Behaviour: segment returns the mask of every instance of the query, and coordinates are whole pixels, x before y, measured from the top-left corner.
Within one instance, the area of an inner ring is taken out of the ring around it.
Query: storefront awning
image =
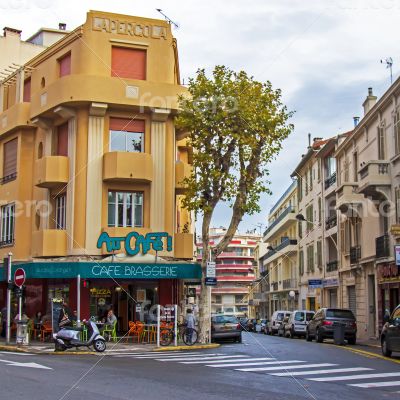
[[[26,275],[26,279],[62,279],[75,278],[79,275],[84,279],[189,279],[201,279],[201,265],[194,263],[146,263],[100,262],[31,262],[27,263],[14,263],[12,269],[12,278],[17,268],[24,268]],[[0,273],[4,282],[6,275],[3,267]]]

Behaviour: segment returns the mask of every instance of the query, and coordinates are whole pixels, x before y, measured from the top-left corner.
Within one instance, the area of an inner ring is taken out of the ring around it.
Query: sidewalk
[[[54,352],[54,344],[50,342],[32,341],[28,346],[16,346],[15,339],[7,346],[4,340],[0,340],[0,351],[21,352],[25,352],[35,354],[45,354],[68,355],[100,355],[127,352],[139,352],[162,351],[194,350],[201,349],[206,349],[219,347],[219,345],[215,344],[204,345],[200,344],[189,346],[184,345],[175,347],[175,346],[158,347],[154,344],[131,343],[121,342],[107,342],[107,350],[103,353],[98,353],[94,351],[92,347],[91,348],[81,347],[77,349],[73,348],[63,352]]]

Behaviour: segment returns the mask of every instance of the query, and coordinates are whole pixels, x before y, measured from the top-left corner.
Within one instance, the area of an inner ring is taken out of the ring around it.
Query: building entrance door
[[[347,286],[348,298],[348,302],[349,308],[353,313],[357,320],[357,310],[356,293],[355,286]]]
[[[369,337],[375,337],[376,333],[376,315],[375,292],[375,276],[373,275],[368,275],[368,329]]]

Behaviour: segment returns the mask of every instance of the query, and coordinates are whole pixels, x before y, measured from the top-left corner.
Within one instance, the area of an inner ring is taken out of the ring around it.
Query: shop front
[[[338,278],[327,278],[322,280],[323,292],[323,301],[322,303],[324,307],[335,308],[339,307],[338,306],[338,292],[339,282]]]
[[[118,318],[118,330],[123,331],[128,330],[129,321],[152,322],[157,304],[165,305],[179,304],[183,297],[183,283],[188,280],[201,282],[201,265],[192,263],[142,263],[120,262],[31,262],[14,264],[12,268],[12,273],[18,268],[24,268],[26,275],[24,305],[26,314],[31,318],[39,311],[44,315],[51,315],[51,298],[62,298],[68,305],[71,311],[79,311],[80,319],[87,319],[91,317],[98,319],[104,318],[111,307]],[[5,302],[6,290],[3,290],[3,305]]]

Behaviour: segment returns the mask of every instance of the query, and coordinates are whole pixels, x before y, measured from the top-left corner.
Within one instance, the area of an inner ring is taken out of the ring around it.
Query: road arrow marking
[[[52,368],[39,364],[32,362],[25,363],[21,362],[16,362],[8,360],[1,360],[0,358],[0,362],[6,363],[6,364],[10,366],[23,367],[41,369],[47,369],[51,370]]]

